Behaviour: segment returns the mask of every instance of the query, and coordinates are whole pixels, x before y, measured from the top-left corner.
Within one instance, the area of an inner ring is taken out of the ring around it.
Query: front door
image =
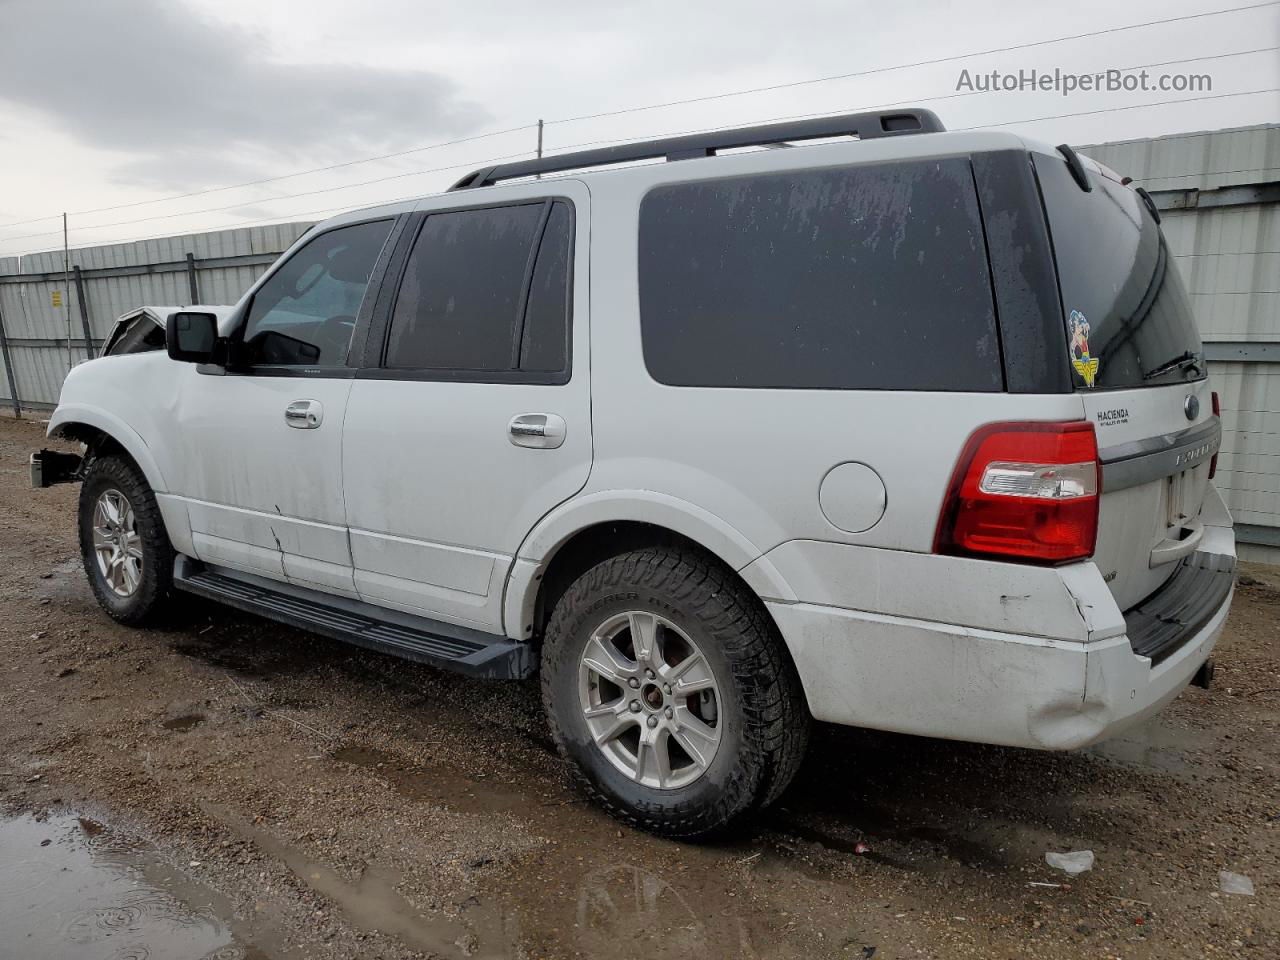
[[[393,220],[385,218],[324,231],[297,249],[255,289],[243,310],[244,324],[231,335],[237,360],[225,374],[191,366],[185,374],[176,399],[174,435],[183,448],[174,492],[187,502],[194,552],[201,561],[354,597],[344,511],[341,456],[342,428],[354,375],[346,356],[375,263],[391,231]]]
[[[405,231],[407,255],[380,331],[376,321],[370,335],[372,368],[361,370],[353,385],[344,432],[343,466],[356,588],[362,600],[492,632],[500,632],[503,584],[521,541],[541,517],[584,486],[591,464],[587,281],[588,194],[580,182],[560,181],[502,193],[528,198],[459,209],[457,196],[423,203],[424,217]]]

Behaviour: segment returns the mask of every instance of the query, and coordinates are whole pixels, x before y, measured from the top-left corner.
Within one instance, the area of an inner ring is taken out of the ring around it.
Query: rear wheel
[[[148,622],[159,614],[169,599],[174,555],[152,491],[136,465],[120,454],[93,458],[86,469],[79,500],[79,535],[83,562],[88,580],[100,605],[113,619],[132,625]]]
[[[553,736],[588,792],[619,819],[663,835],[689,838],[721,831],[776,799],[794,775],[807,743],[809,718],[796,673],[758,599],[719,564],[693,551],[674,547],[653,547],[613,557],[590,569],[571,585],[556,606],[547,629],[542,660],[543,697]]]

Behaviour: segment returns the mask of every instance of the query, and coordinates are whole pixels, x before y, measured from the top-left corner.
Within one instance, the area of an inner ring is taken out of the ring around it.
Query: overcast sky
[[[1046,140],[1079,144],[1280,121],[1280,4],[981,56],[979,52],[1251,4],[1260,0],[1079,0],[1075,3],[975,2],[865,3],[834,0],[780,0],[599,2],[490,0],[482,4],[417,0],[0,0],[0,256],[61,246],[59,220],[16,223],[69,210],[73,246],[276,220],[317,219],[343,208],[438,191],[471,168],[496,158],[533,155],[536,119],[545,118],[546,149],[906,102],[934,107],[949,129],[996,124]],[[961,74],[1027,70],[1080,72],[1151,65],[1150,73],[1208,73],[1213,85],[1208,92],[974,92],[956,89]],[[567,122],[554,121],[774,85],[786,88]],[[177,195],[333,165],[338,169],[176,199]],[[482,138],[374,162],[347,162],[473,136]],[[1198,102],[1114,109],[1207,95]],[[951,57],[946,63],[900,69],[883,68]],[[822,83],[798,82],[858,73]]]

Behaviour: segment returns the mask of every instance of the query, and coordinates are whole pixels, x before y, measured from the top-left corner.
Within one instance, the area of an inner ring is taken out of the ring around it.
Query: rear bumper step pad
[[[381,652],[478,677],[498,679],[521,679],[534,672],[534,653],[528,644],[470,629],[398,613],[366,603],[283,584],[274,584],[261,578],[225,572],[205,566],[186,557],[178,557],[174,572],[174,587],[285,624]]]
[[[1175,652],[1186,641],[1195,636],[1220,608],[1230,592],[1234,581],[1235,558],[1227,555],[1197,552],[1181,561],[1176,571],[1161,588],[1124,614],[1129,640],[1134,653],[1158,663]]]

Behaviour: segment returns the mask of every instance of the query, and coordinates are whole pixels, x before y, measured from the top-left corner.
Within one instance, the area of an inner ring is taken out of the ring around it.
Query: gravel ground
[[[25,454],[44,443],[41,424],[0,421],[0,815],[26,824],[71,817],[165,865],[176,898],[195,888],[216,899],[235,942],[217,957],[719,957],[1280,957],[1280,762],[1280,569],[1244,565],[1212,692],[1189,689],[1152,725],[1082,754],[1050,754],[822,727],[797,785],[752,834],[708,846],[680,845],[622,829],[572,792],[546,734],[535,685],[472,681],[345,646],[193,600],[171,628],[136,631],[117,626],[98,610],[84,581],[73,533],[76,487],[29,490]],[[1094,850],[1093,870],[1073,878],[1044,864],[1044,851]],[[1250,876],[1255,897],[1219,893],[1222,869]],[[0,878],[0,899],[17,897],[22,877]],[[48,956],[92,956],[46,945]]]

